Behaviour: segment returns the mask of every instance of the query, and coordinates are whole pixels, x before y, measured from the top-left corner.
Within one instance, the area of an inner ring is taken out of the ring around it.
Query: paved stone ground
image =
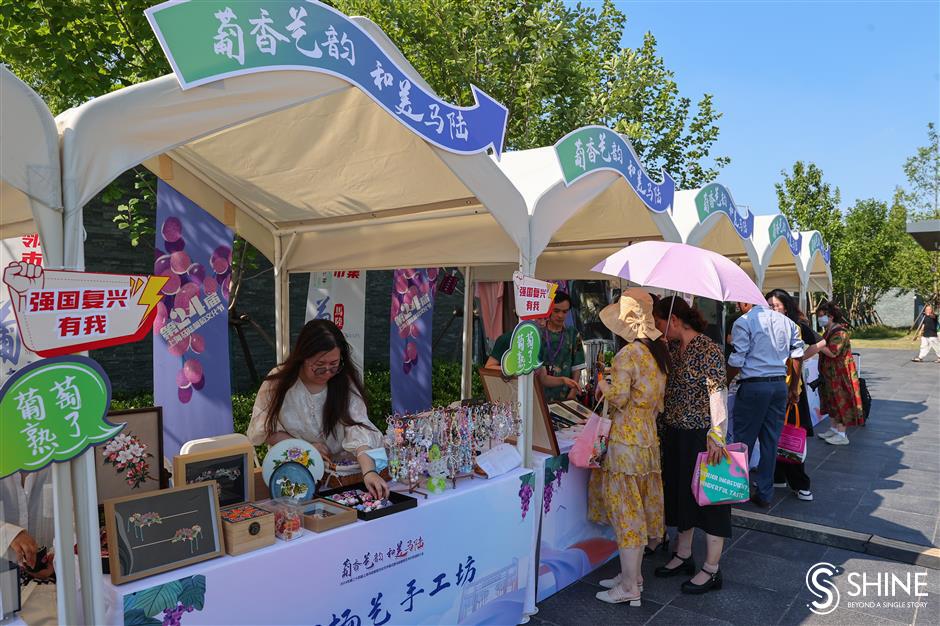
[[[806,464],[815,496],[812,502],[800,501],[786,489],[777,489],[769,514],[777,516],[867,533],[926,546],[940,545],[940,364],[910,362],[917,350],[906,351],[886,350],[860,350],[863,376],[868,383],[873,402],[868,425],[849,430],[850,446],[832,446],[815,437],[810,441]],[[828,429],[828,420],[818,428]],[[752,504],[741,506],[758,511]]]
[[[629,624],[940,624],[940,571],[891,562],[877,557],[736,527],[722,559],[724,588],[699,597],[680,594],[681,580],[653,578],[652,569],[668,560],[664,551],[644,560],[645,589],[642,608],[605,604],[595,599],[599,580],[614,576],[620,568],[614,561],[540,604],[530,623],[538,625]],[[868,533],[924,545],[939,545],[940,498],[940,364],[910,362],[915,351],[862,350],[862,373],[874,398],[869,425],[849,431],[851,446],[833,447],[815,438],[810,444],[808,465],[816,500],[802,503],[786,490],[778,489],[770,514]],[[878,576],[926,573],[928,598],[912,597],[902,592],[895,597],[850,598],[849,575],[865,573],[871,582]],[[812,613],[807,604],[815,599],[804,583],[808,568],[817,562],[828,562],[845,570],[833,579],[842,596],[839,607],[825,617]],[[876,601],[927,602],[927,606],[877,606]],[[694,554],[700,560],[704,552],[704,537],[697,533]]]

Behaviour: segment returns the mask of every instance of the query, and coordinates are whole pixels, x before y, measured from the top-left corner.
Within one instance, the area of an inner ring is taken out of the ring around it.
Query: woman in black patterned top
[[[661,445],[663,452],[662,478],[664,486],[666,526],[676,526],[679,532],[677,547],[670,562],[654,571],[657,577],[669,577],[681,574],[693,577],[682,585],[682,592],[695,594],[721,588],[722,578],[719,565],[724,539],[731,536],[731,505],[699,506],[693,497],[691,485],[698,454],[707,451],[709,464],[717,464],[723,455],[727,420],[727,389],[724,357],[719,347],[702,333],[707,324],[699,312],[691,307],[680,297],[662,299],[654,308],[657,329],[663,332],[669,342],[673,366],[668,379],[665,398],[664,429]],[[692,540],[695,527],[707,533],[707,555],[701,570],[697,572],[692,555]]]

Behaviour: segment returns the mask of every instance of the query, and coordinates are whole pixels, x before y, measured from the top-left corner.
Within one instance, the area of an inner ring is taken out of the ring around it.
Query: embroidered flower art
[[[116,472],[124,474],[124,479],[131,489],[138,489],[140,485],[149,480],[157,480],[150,473],[150,462],[146,459],[154,457],[152,453],[148,452],[148,446],[142,443],[136,435],[120,433],[101,448],[104,464],[114,466]]]

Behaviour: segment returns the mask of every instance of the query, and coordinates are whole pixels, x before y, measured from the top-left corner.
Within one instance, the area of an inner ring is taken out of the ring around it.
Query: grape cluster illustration
[[[420,300],[424,297],[434,293],[439,270],[434,267],[426,270],[416,269],[403,269],[395,272],[394,287],[391,302],[390,316],[392,323],[397,325],[396,320],[400,313],[405,313],[406,317],[411,316],[410,312],[420,307]],[[407,375],[418,364],[419,354],[416,339],[421,335],[421,329],[417,323],[406,323],[399,328],[400,337],[405,340],[403,347],[403,370]]]
[[[185,250],[186,243],[183,234],[183,224],[178,217],[167,217],[159,228],[164,244],[162,249],[155,249],[154,274],[169,277],[162,290],[163,298],[157,306],[157,312],[153,328],[156,335],[170,321],[180,323],[179,314],[171,315],[173,311],[182,311],[183,316],[191,316],[193,299],[203,298],[220,290],[224,301],[228,301],[231,284],[231,265],[232,251],[230,247],[223,245],[216,248],[210,257],[208,270],[204,265],[193,261]],[[205,386],[205,376],[203,366],[198,357],[205,351],[205,339],[199,332],[193,332],[188,336],[167,344],[168,351],[182,360],[182,366],[175,375],[180,403],[187,403],[192,399],[194,392],[199,391]],[[195,315],[190,318],[190,323],[195,322],[199,316]]]
[[[181,626],[181,618],[184,613],[192,612],[195,608],[192,606],[184,605],[180,603],[173,609],[168,608],[164,610],[162,624],[164,626]]]
[[[551,503],[553,492],[556,487],[561,488],[561,479],[564,472],[561,468],[555,470],[553,477],[545,476],[547,478],[543,492],[543,509],[546,514],[550,512],[551,508]]]
[[[519,493],[521,504],[522,518],[524,519],[529,509],[531,498],[533,494],[532,485],[525,481],[520,488]]]

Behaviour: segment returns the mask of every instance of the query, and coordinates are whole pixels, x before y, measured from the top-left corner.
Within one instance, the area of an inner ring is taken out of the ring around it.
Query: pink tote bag
[[[604,416],[600,416],[593,412],[569,452],[569,461],[577,467],[593,469],[601,468],[607,449],[607,445],[612,421],[606,417],[607,407],[605,402],[604,409]]]

